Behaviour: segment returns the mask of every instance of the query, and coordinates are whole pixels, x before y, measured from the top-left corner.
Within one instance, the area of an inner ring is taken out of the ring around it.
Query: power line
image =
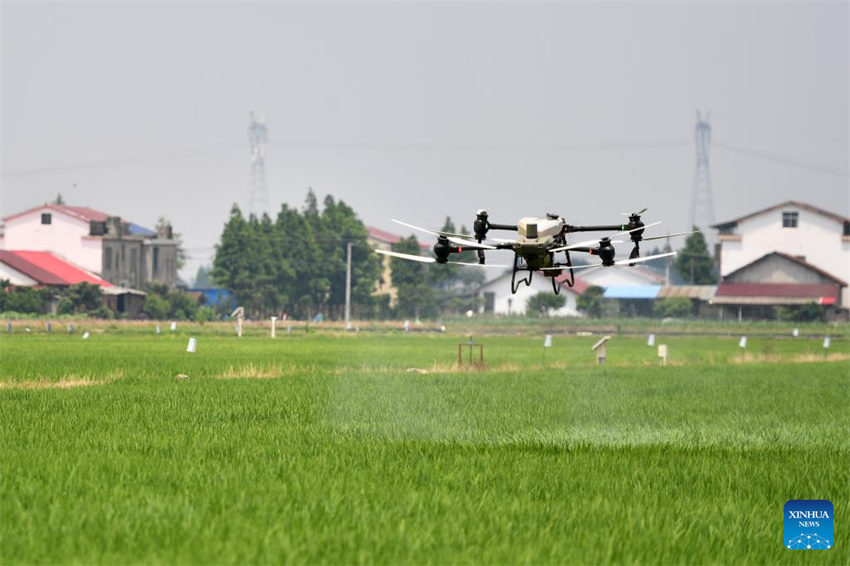
[[[830,169],[821,165],[803,161],[766,152],[742,147],[721,142],[713,142],[714,147],[735,153],[803,169],[843,178],[848,178],[848,173]]]

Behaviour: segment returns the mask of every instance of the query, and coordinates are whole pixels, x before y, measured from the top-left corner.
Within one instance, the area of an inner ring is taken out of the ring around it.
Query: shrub
[[[653,308],[654,314],[661,318],[686,318],[692,313],[692,306],[691,299],[683,297],[668,297],[656,301]]]

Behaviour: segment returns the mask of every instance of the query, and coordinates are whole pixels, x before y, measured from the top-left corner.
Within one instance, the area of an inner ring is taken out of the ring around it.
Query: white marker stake
[[[403,325],[404,331],[408,332],[410,328],[410,324],[409,320],[405,320]]]
[[[161,334],[162,330],[161,325],[157,324],[156,327],[156,334],[159,335]]]
[[[271,338],[275,338],[276,336],[276,323],[277,317],[273,316],[271,318],[270,316],[271,324]]]
[[[177,323],[175,322],[171,322],[170,329],[172,331],[176,331],[177,327]]]
[[[544,348],[548,348],[552,347],[552,335],[545,335],[544,344]]]
[[[91,334],[87,331],[83,334],[82,339],[88,339],[90,335]]]
[[[647,346],[654,346],[655,344],[655,336],[654,334],[650,334],[648,338]]]
[[[196,351],[196,347],[197,343],[196,338],[193,337],[189,339],[189,340],[186,351],[191,353],[195,353]]]
[[[667,365],[668,351],[667,345],[661,343],[658,347],[658,356],[662,361],[662,365]]]
[[[292,333],[292,328],[293,327],[289,326],[287,328],[287,333],[290,334]]]
[[[742,336],[739,342],[739,347],[742,348],[746,348],[747,344],[747,338],[746,336]]]
[[[792,336],[794,337],[798,337],[799,336],[799,332],[798,328],[794,328],[792,332]]]
[[[829,336],[826,336],[823,343],[823,348],[827,349],[830,348],[831,342],[831,340]]]

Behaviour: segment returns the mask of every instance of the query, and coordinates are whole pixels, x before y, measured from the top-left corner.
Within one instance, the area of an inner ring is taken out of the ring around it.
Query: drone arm
[[[565,225],[565,233],[582,232],[598,232],[619,231],[628,230],[634,227],[627,225],[613,225],[591,226],[577,226]]]
[[[499,224],[489,223],[488,228],[495,230],[518,231],[518,225],[513,225]]]

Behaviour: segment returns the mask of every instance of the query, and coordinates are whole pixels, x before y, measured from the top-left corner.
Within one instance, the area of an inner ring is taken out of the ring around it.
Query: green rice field
[[[465,332],[401,332],[387,328],[366,332],[282,330],[274,341],[258,326],[238,340],[229,325],[179,328],[156,336],[149,325],[90,327],[91,335],[23,331],[21,324],[0,339],[0,564],[850,564],[850,341],[840,332],[826,351],[822,337],[752,336],[743,351],[736,335],[656,335],[670,350],[669,365],[661,367],[644,334],[612,335],[605,367],[597,365],[590,348],[602,335],[555,334],[552,348],[543,349],[543,327],[476,335],[475,342],[485,345],[485,371],[457,369],[458,344],[469,341]],[[828,551],[792,551],[783,547],[783,506],[788,499],[829,499],[835,507],[835,546]],[[190,336],[198,337],[196,354],[185,351]]]

